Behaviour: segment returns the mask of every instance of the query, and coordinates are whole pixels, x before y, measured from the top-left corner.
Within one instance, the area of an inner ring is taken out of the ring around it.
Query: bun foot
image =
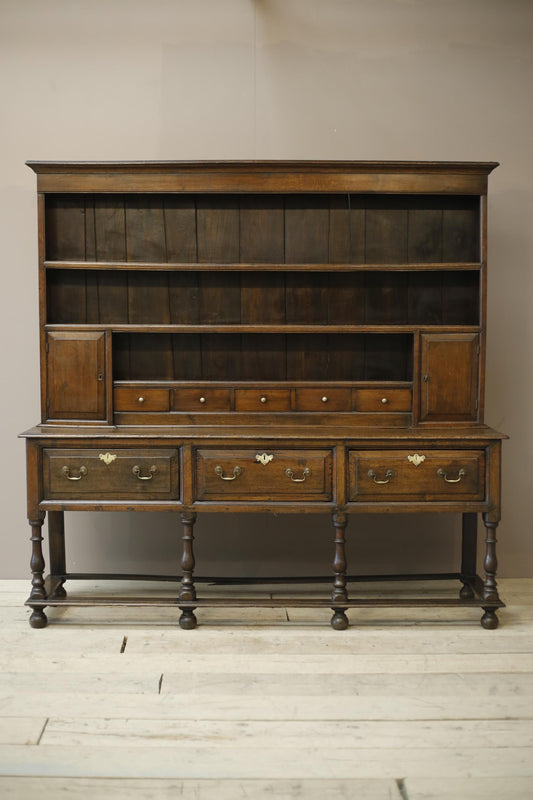
[[[334,613],[331,619],[331,625],[334,630],[346,630],[349,626],[349,622],[344,610],[345,609],[333,609]]]
[[[489,630],[493,630],[498,627],[499,621],[497,616],[494,610],[490,609],[485,609],[484,608],[485,612],[481,619],[481,626],[485,629]]]
[[[182,610],[182,613],[179,622],[180,627],[184,630],[191,630],[197,627],[197,619],[195,615],[191,609]]]
[[[42,609],[33,609],[32,613],[29,619],[29,623],[32,628],[38,629],[45,628],[48,622],[47,617]]]
[[[460,590],[459,595],[461,600],[469,600],[474,599],[475,595],[470,585],[465,583]]]

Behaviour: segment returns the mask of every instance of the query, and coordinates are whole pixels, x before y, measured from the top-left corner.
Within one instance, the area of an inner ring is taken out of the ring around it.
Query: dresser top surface
[[[101,426],[97,425],[65,426],[44,424],[36,426],[19,435],[24,439],[144,439],[146,443],[150,440],[201,440],[250,441],[251,446],[266,441],[321,441],[325,442],[394,441],[474,441],[504,439],[509,437],[485,425],[459,425],[425,428],[421,426],[404,428],[333,426],[308,426],[295,424],[279,425],[274,434],[260,425],[244,425],[222,426],[213,425],[137,426]]]
[[[37,174],[56,173],[69,173],[128,172],[134,171],[158,173],[168,173],[186,171],[247,171],[286,172],[294,171],[317,172],[324,171],[362,173],[382,173],[439,172],[488,174],[500,164],[496,162],[444,161],[365,160],[361,161],[333,160],[187,160],[165,161],[37,161],[29,160],[25,163]]]

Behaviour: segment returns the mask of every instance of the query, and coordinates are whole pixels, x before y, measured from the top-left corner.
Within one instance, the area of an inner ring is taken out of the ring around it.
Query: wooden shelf
[[[135,324],[49,324],[44,327],[48,331],[107,331],[125,333],[211,333],[234,334],[253,333],[260,334],[265,333],[288,334],[359,333],[406,334],[427,331],[434,333],[475,333],[481,330],[480,326],[474,326],[456,325],[452,326],[432,325],[318,325],[259,325],[237,324],[211,325],[179,325],[173,324],[159,325],[147,324],[143,325]]]
[[[95,261],[66,261],[46,260],[43,265],[47,269],[91,270],[117,270],[178,271],[283,271],[310,272],[383,271],[450,271],[462,270],[471,271],[481,269],[482,263],[476,262],[385,263],[234,263],[161,262]]]

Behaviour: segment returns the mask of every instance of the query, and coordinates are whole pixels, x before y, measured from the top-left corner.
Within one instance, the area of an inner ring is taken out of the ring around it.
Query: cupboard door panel
[[[101,332],[73,332],[54,332],[49,334],[47,359],[48,363],[48,419],[78,419],[105,420],[105,334]]]
[[[478,356],[479,338],[478,334],[424,334],[421,338],[421,421],[468,421],[477,419],[478,369]]]

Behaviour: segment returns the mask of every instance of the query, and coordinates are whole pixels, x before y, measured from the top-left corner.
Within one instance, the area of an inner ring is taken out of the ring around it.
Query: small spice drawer
[[[448,451],[444,450],[404,451],[377,451],[349,451],[349,487],[348,496],[351,501],[424,501],[483,500],[485,491],[485,451]]]
[[[231,396],[229,388],[181,388],[173,390],[173,411],[229,411],[231,408]]]
[[[352,390],[349,388],[297,388],[295,391],[295,410],[300,411],[328,411],[347,412],[352,410]]]
[[[141,497],[145,499],[179,499],[179,473],[178,450],[149,449],[141,450],[116,448],[108,452],[94,449],[44,449],[43,454],[43,471],[44,499],[128,499]]]
[[[354,389],[354,410],[360,412],[410,412],[412,408],[412,395],[410,389],[384,389]]]
[[[132,412],[136,411],[157,412],[168,412],[170,407],[169,389],[134,387],[118,387],[114,389],[114,407],[116,412]]]
[[[265,500],[297,500],[303,498],[307,500],[328,501],[332,496],[332,452],[328,450],[241,450],[199,449],[196,454],[196,493],[198,501],[212,501],[232,498],[236,501]]]
[[[290,389],[235,389],[235,411],[241,412],[256,411],[289,411],[291,407]]]

